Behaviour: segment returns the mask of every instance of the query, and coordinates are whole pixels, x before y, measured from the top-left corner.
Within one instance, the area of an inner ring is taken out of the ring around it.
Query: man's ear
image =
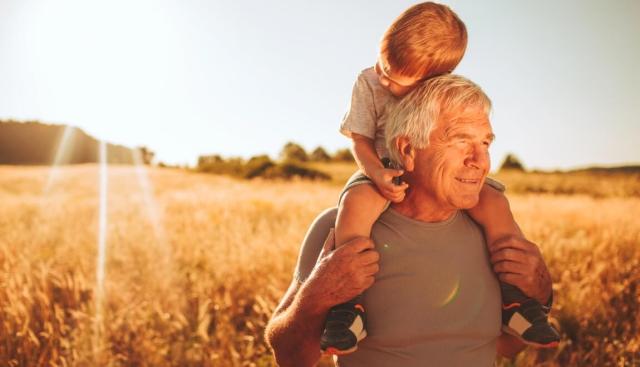
[[[401,163],[405,171],[410,172],[414,170],[415,156],[415,150],[407,136],[401,136],[396,138],[395,144],[400,156]]]

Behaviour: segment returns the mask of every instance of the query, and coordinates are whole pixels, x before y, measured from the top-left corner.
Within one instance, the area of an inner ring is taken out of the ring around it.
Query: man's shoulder
[[[331,228],[335,227],[335,222],[337,215],[337,208],[333,207],[325,210],[318,215],[313,221],[308,229],[300,249],[294,275],[295,279],[302,283],[306,279],[313,269],[324,244],[326,238]]]

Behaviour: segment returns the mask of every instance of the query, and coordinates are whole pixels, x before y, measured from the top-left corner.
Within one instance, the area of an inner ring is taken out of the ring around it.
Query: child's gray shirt
[[[380,158],[389,156],[385,140],[385,125],[387,121],[388,113],[387,108],[390,102],[394,101],[395,97],[380,84],[378,77],[373,67],[362,70],[358,77],[353,88],[351,101],[347,112],[344,117],[340,126],[340,132],[348,137],[355,133],[373,139],[375,148]]]

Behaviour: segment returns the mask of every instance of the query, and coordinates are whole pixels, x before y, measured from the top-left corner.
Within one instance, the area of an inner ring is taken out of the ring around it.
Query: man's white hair
[[[406,136],[414,148],[426,148],[431,128],[441,115],[449,111],[461,111],[469,107],[479,107],[488,114],[491,109],[491,101],[478,85],[459,75],[446,74],[427,80],[392,107],[385,131],[386,144],[391,158],[394,162],[401,163],[400,154],[397,149],[395,142],[396,138]]]

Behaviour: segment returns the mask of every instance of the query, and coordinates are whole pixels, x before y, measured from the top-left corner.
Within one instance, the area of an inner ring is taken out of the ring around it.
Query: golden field
[[[0,167],[0,366],[273,366],[273,361],[262,337],[264,326],[291,279],[300,241],[315,215],[335,203],[343,177],[352,172],[353,166],[335,166],[341,177],[329,183],[246,181],[179,170],[109,166],[103,221],[104,232],[100,231],[100,169],[96,164],[62,167],[51,176],[49,167]],[[502,366],[640,366],[640,179],[636,176],[587,176],[572,181],[560,175],[530,178],[520,173],[499,177],[512,186],[535,181],[550,189],[531,195],[517,188],[510,198],[514,212],[527,237],[541,246],[555,283],[555,308],[553,314],[565,338],[557,350],[541,352],[528,349],[513,362],[502,361]],[[104,261],[98,259],[102,232]],[[581,187],[572,191],[563,187]]]

